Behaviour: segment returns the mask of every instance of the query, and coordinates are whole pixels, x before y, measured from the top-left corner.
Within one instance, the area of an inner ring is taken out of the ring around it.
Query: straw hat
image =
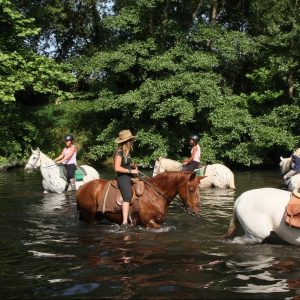
[[[116,143],[122,143],[128,140],[135,138],[135,136],[133,136],[130,130],[123,130],[119,132],[119,136],[115,140]]]

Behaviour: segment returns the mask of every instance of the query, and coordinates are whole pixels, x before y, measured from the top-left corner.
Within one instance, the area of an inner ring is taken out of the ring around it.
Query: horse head
[[[178,172],[183,175],[182,176],[182,177],[179,184],[178,193],[180,197],[183,201],[187,209],[187,212],[191,215],[199,215],[200,213],[200,191],[199,184],[202,179],[206,177],[207,176],[197,176],[195,172],[189,173],[191,172]]]
[[[32,153],[24,169],[28,172],[30,172],[39,167],[40,167],[41,163],[40,158],[40,149],[38,148],[35,150],[31,149]]]
[[[159,174],[160,172],[161,174],[160,169],[160,163],[161,157],[157,158],[159,159],[156,159],[153,171],[152,177],[153,177]]]
[[[161,173],[165,172],[180,171],[182,167],[182,165],[180,162],[170,159],[162,157],[158,157],[160,158],[156,159],[153,172],[153,177]]]
[[[279,165],[280,167],[281,175],[283,175],[289,171],[291,167],[291,160],[290,156],[289,158],[283,158],[281,155],[280,157],[280,161]]]

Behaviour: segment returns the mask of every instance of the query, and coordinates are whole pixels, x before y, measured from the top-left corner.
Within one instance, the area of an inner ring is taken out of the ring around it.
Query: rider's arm
[[[54,162],[58,162],[60,160],[64,158],[63,150],[60,155],[56,158],[55,157]]]
[[[114,170],[119,173],[132,174],[137,174],[138,172],[138,170],[136,169],[127,169],[121,166],[122,158],[120,155],[116,154],[114,160]]]
[[[184,164],[188,164],[193,161],[197,150],[197,147],[195,146],[193,146],[192,151],[190,158],[189,158],[185,160],[184,159]]]

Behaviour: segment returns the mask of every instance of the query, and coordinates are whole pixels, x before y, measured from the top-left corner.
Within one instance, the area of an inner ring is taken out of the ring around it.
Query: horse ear
[[[196,173],[194,172],[190,175],[189,180],[189,181],[194,180],[196,176]]]
[[[36,150],[39,151],[40,151],[40,148],[38,146]]]
[[[283,159],[283,157],[281,155],[280,158],[281,162]]]
[[[203,178],[204,178],[208,176],[197,176],[198,181],[200,182]]]

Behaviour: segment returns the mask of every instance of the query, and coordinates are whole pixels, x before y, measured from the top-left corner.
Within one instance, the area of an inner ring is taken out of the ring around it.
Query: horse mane
[[[176,171],[173,171],[169,172],[164,172],[159,174],[154,177],[149,178],[149,180],[147,180],[153,184],[155,184],[161,186],[165,186],[170,178],[175,177],[178,175]]]
[[[181,182],[182,181],[182,177],[185,177],[186,174],[190,175],[195,174],[193,171],[171,171],[167,172],[164,172],[159,174],[154,177],[149,178],[149,180],[147,180],[153,184],[156,184],[160,186],[164,186],[168,184],[168,181],[174,177],[177,181],[177,182]]]

